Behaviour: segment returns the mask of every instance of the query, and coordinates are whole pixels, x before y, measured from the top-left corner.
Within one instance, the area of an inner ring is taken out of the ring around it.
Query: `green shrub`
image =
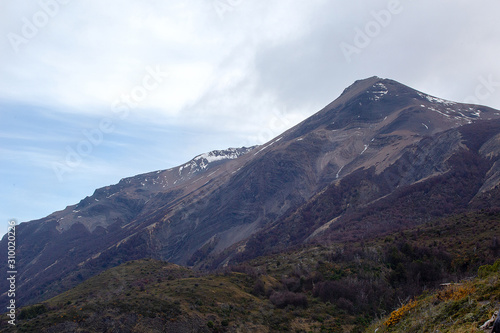
[[[491,274],[491,273],[498,272],[500,271],[500,259],[499,259],[492,265],[484,265],[479,267],[478,272],[478,276],[481,278],[483,278]]]
[[[21,320],[24,319],[31,319],[36,317],[39,315],[44,313],[48,311],[47,307],[43,304],[37,304],[39,305],[35,305],[27,307],[21,310],[21,311],[18,318]]]

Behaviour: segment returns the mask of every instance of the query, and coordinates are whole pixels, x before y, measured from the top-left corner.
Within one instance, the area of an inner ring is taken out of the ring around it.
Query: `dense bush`
[[[35,318],[35,317],[48,311],[47,307],[43,304],[37,304],[39,305],[35,305],[27,307],[21,310],[21,311],[18,318],[19,320]]]
[[[301,293],[295,293],[288,291],[282,292],[275,292],[270,296],[270,300],[272,304],[279,308],[284,308],[289,305],[300,307],[307,307],[308,305],[307,297]]]

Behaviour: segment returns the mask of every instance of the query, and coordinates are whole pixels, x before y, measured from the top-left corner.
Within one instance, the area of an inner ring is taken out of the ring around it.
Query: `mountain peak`
[[[345,97],[350,98],[351,98],[358,94],[379,83],[383,84],[384,79],[381,78],[376,76],[375,76],[370,77],[365,79],[357,80],[352,84],[344,90],[339,98]]]
[[[91,196],[74,205],[40,220],[21,224],[16,231],[25,244],[19,248],[24,268],[19,280],[25,291],[22,302],[33,301],[48,295],[40,295],[39,290],[82,272],[134,258],[153,257],[178,263],[202,267],[209,264],[222,265],[239,256],[253,256],[284,247],[298,245],[318,237],[362,237],[371,231],[386,232],[410,220],[417,223],[429,217],[427,208],[466,207],[482,188],[494,189],[500,178],[500,155],[496,155],[500,131],[497,122],[487,122],[491,119],[500,119],[500,111],[486,107],[451,102],[425,94],[393,80],[371,77],[354,83],[334,102],[286,132],[257,148],[233,148],[204,153],[179,166],[123,179],[118,184],[99,189]],[[427,181],[426,186],[434,191],[433,198],[444,197],[438,204],[419,199],[422,187],[416,187],[417,209],[409,208],[414,218],[407,218],[404,204],[413,202],[413,197],[402,197],[397,216],[381,225],[376,224],[395,214],[389,201],[387,209],[375,218],[371,217],[385,201],[410,193],[401,190]],[[362,233],[352,228],[348,236],[343,236],[343,226],[355,225]],[[463,176],[456,187],[452,178],[454,174]],[[372,229],[364,230],[364,220],[370,221]],[[367,215],[361,220],[356,220],[357,213]],[[447,191],[439,190],[448,183]]]

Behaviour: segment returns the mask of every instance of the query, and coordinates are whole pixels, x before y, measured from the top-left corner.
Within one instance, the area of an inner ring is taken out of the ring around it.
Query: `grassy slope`
[[[479,328],[489,319],[500,304],[500,260],[493,265],[483,266],[479,271],[479,277],[471,281],[463,281],[459,284],[445,286],[440,290],[430,294],[424,294],[394,311],[391,315],[376,322],[367,328],[366,332],[376,332],[380,333],[387,332],[447,332],[462,333],[485,332]]]
[[[212,320],[215,325],[222,325],[217,319],[227,319],[229,325],[236,321],[242,325],[252,316],[247,311],[256,312],[264,304],[259,299],[243,291],[241,287],[245,285],[245,277],[241,274],[234,274],[227,276],[216,276],[196,277],[192,271],[175,265],[152,260],[141,260],[127,263],[118,267],[108,270],[68,291],[39,305],[25,308],[19,315],[28,318],[19,320],[18,331],[43,332],[81,331],[104,332],[112,328],[121,332],[161,331],[167,327],[179,332],[196,330],[200,327],[209,331],[208,323]],[[247,324],[257,330],[259,325]]]
[[[307,308],[298,308],[294,312],[274,307],[265,297],[257,297],[249,293],[255,280],[246,274],[235,272],[200,276],[188,269],[155,260],[142,260],[130,262],[109,270],[48,301],[22,309],[16,330],[2,322],[2,332],[110,332],[114,330],[121,332],[206,332],[229,331],[252,332],[285,331],[317,331],[323,324],[314,318],[318,309],[314,304]],[[267,288],[278,283],[271,276],[261,277]],[[318,302],[321,313],[325,313],[324,306]]]

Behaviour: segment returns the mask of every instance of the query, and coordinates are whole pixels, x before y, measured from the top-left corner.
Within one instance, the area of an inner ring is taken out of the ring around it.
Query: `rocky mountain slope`
[[[500,165],[498,161],[500,130],[500,111],[482,106],[455,103],[424,94],[394,81],[374,77],[354,83],[336,100],[314,115],[262,146],[213,152],[199,156],[179,167],[124,179],[117,184],[100,189],[76,205],[42,219],[18,225],[18,246],[20,302],[25,304],[49,298],[108,268],[133,259],[154,258],[197,267],[216,267],[315,241],[359,239],[425,222],[434,217],[488,204],[487,195],[492,196],[500,179]]]
[[[439,217],[461,212],[472,211],[482,208],[497,207],[498,185],[498,148],[497,142],[500,132],[500,121],[495,120],[488,122],[480,122],[453,129],[426,138],[401,150],[401,156],[389,167],[378,173],[376,166],[358,169],[339,180],[327,186],[310,200],[296,210],[274,222],[248,239],[235,245],[214,259],[216,263],[224,262],[231,258],[241,261],[263,254],[281,251],[291,246],[312,242],[349,241],[367,239],[373,236],[418,225]],[[486,148],[496,146],[494,154]]]

